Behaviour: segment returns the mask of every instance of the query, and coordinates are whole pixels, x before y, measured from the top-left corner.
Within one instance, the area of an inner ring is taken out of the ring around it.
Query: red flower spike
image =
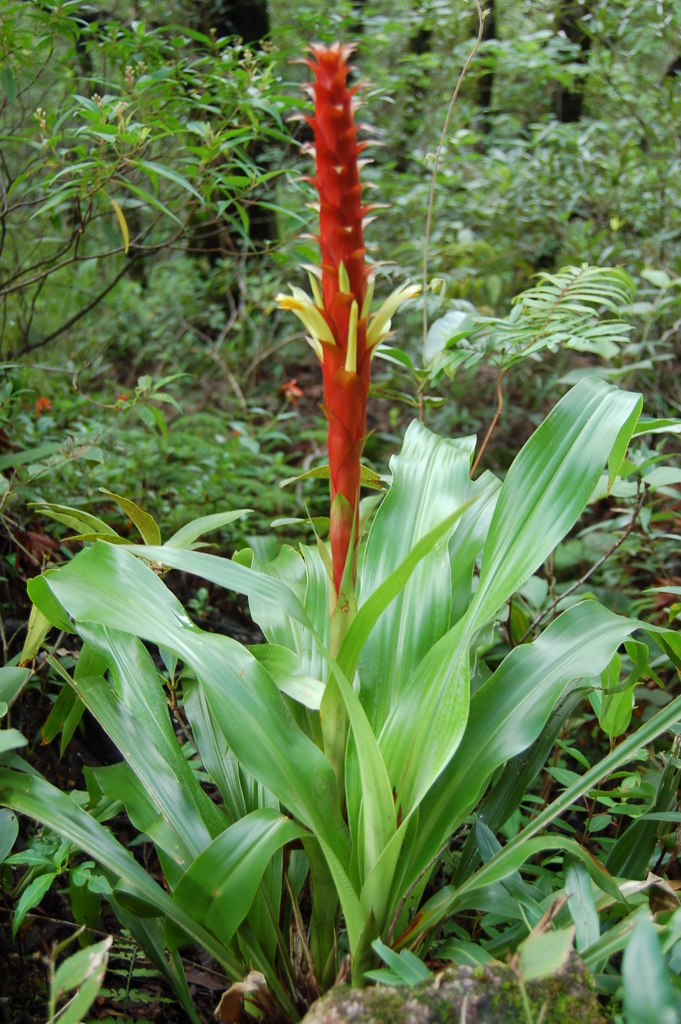
[[[316,176],[312,182],[319,194],[319,241],[321,252],[321,289],[324,307],[336,344],[323,343],[324,410],[329,426],[329,453],[332,503],[331,544],[334,584],[338,595],[350,545],[352,519],[343,503],[334,502],[335,494],[341,494],[355,514],[355,538],[358,532],[358,506],[360,482],[360,458],[366,427],[366,406],[369,386],[370,360],[366,352],[366,317],[358,318],[368,289],[368,269],[365,262],[362,195],[358,159],[363,146],[357,141],[353,97],[357,90],[348,88],[349,58],[354,48],[336,44],[330,47],[318,45],[310,47],[314,59],[307,62],[314,75],[315,113],[309,120],[315,135]]]
[[[392,294],[369,324],[370,305],[373,289],[366,262],[363,229],[366,216],[376,205],[363,205],[360,168],[367,160],[358,160],[367,143],[359,143],[354,115],[359,104],[354,97],[358,87],[348,88],[347,81],[352,46],[336,44],[329,46],[318,44],[311,47],[313,58],[304,61],[314,74],[314,83],[305,90],[314,97],[314,116],[304,117],[316,135],[314,147],[307,147],[316,160],[316,177],[305,177],[318,191],[319,235],[312,236],[321,249],[321,268],[309,268],[313,299],[299,288],[291,287],[292,296],[276,296],[281,308],[292,310],[302,320],[310,334],[309,341],[321,361],[324,387],[324,413],[327,419],[331,490],[331,514],[330,535],[335,599],[339,594],[348,556],[353,557],[353,582],[355,551],[350,552],[351,538],[357,544],[359,529],[358,511],[361,470],[360,460],[366,429],[366,407],[369,388],[371,359],[377,345],[390,333],[390,318],[401,302],[418,294],[418,286],[404,286]]]

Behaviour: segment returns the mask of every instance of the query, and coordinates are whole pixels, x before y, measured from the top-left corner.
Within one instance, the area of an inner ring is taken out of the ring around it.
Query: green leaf
[[[13,71],[9,64],[4,64],[0,70],[0,84],[5,94],[8,104],[13,104],[17,95],[17,81]]]
[[[131,164],[140,168],[149,176],[157,188],[156,176],[161,176],[173,182],[196,197],[203,206],[205,198],[191,185],[189,181],[173,168],[154,161],[136,159],[130,161]]]
[[[197,681],[185,680],[183,684],[183,693],[184,705],[201,757],[202,763],[220,792],[231,823],[245,816],[248,811],[242,785],[242,771],[233,753],[229,749],[225,738],[209,708],[204,690]]]
[[[170,962],[165,952],[166,945],[163,929],[158,920],[138,917],[128,911],[113,897],[108,898],[123,928],[127,929],[143,950],[150,961],[173,990],[192,1024],[200,1024],[200,1020],[191,1000],[180,954],[176,950],[171,953]],[[236,968],[236,976],[233,968],[226,973],[234,980],[240,980],[248,970],[239,964]]]
[[[244,594],[250,598],[254,597],[268,606],[279,616],[283,614],[290,616],[306,626],[310,626],[310,621],[300,601],[289,587],[268,575],[250,569],[236,561],[201,552],[172,548],[168,545],[143,547],[138,545],[128,545],[127,550],[159,563],[200,577],[228,589]]]
[[[522,449],[508,472],[499,496],[485,547],[479,585],[473,604],[473,621],[479,625],[488,620],[546,558],[572,527],[585,507],[612,451],[623,456],[624,440],[633,429],[642,401],[640,396],[621,391],[597,378],[586,378],[564,396]]]
[[[36,447],[0,456],[0,471],[11,469],[27,464],[37,462],[57,452],[62,446],[58,443],[54,442],[44,444]]]
[[[613,614],[595,602],[582,602],[563,613],[533,643],[516,647],[472,698],[469,718],[464,738],[455,756],[423,802],[419,812],[419,826],[407,882],[415,880],[474,804],[493,771],[534,742],[544,726],[558,697],[568,682],[591,674],[597,666],[607,666],[615,649],[641,624]]]
[[[647,914],[641,914],[635,925],[624,953],[622,968],[624,988],[624,1002],[627,1024],[677,1024],[679,1017],[679,1007],[653,924]]]
[[[0,701],[9,705],[15,698],[30,675],[30,669],[11,666],[0,667]]]
[[[261,808],[233,824],[212,842],[186,871],[173,892],[174,899],[227,946],[234,933],[248,913],[267,865],[274,853],[286,843],[306,836],[306,831],[284,816],[269,808]]]
[[[99,677],[89,676],[84,679],[77,669],[75,676],[75,687],[83,700],[132,766],[139,765],[138,775],[164,819],[181,835],[187,828],[186,842],[195,855],[226,826],[221,814],[201,787],[179,746],[168,713],[167,701],[151,658],[141,642],[128,634],[94,626],[80,629],[87,642],[86,648],[95,652],[111,673],[117,694]]]
[[[126,189],[173,220],[184,230],[184,226],[181,220],[156,198],[141,188],[124,179],[112,178],[112,183],[116,184]]]
[[[353,676],[371,633],[382,614],[405,587],[417,566],[426,556],[440,552],[445,545],[453,527],[472,504],[477,500],[477,496],[468,500],[441,523],[416,542],[414,546],[402,562],[364,601],[354,618],[343,640],[337,661],[349,679]],[[396,635],[403,636],[406,631],[406,626]],[[383,689],[388,690],[383,677]]]
[[[17,837],[19,826],[16,814],[7,808],[0,809],[0,865],[11,852]]]
[[[433,322],[428,331],[424,354],[426,363],[430,362],[436,355],[454,341],[465,337],[473,329],[474,319],[470,312],[458,310],[451,310]]]
[[[524,982],[530,982],[559,972],[568,960],[572,947],[575,931],[574,926],[530,935],[518,948],[519,968]]]
[[[108,962],[108,952],[113,940],[110,936],[105,939],[78,951],[60,964],[55,974],[52,989],[54,996],[57,1001],[63,998],[66,994],[76,990],[66,1006],[47,1024],[78,1024],[85,1016],[96,998],[103,983]]]
[[[387,965],[398,978],[401,984],[410,985],[416,985],[429,980],[433,977],[432,973],[420,959],[408,950],[403,950],[399,955],[379,939],[372,941],[372,947],[375,953],[380,956]],[[371,972],[380,975],[381,972]]]
[[[7,752],[27,745],[29,741],[16,729],[11,728],[7,729],[0,729],[0,755],[7,753]]]
[[[434,927],[457,908],[477,908],[476,895],[483,892],[495,883],[506,880],[521,868],[530,857],[551,850],[561,850],[572,854],[580,860],[601,889],[618,902],[624,899],[613,879],[600,863],[574,840],[557,834],[524,838],[521,844],[516,837],[493,856],[472,876],[460,886],[444,886],[422,906],[409,926],[397,940],[396,945],[409,945],[420,935]]]
[[[103,488],[98,489],[114,500],[136,526],[146,545],[161,545],[161,536],[159,528],[154,518],[143,510],[133,501]]]
[[[32,505],[38,514],[46,515],[81,533],[100,534],[106,537],[117,537],[116,531],[102,520],[92,514],[80,509],[57,504],[40,502]]]
[[[459,965],[467,964],[476,967],[482,967],[495,962],[493,957],[488,953],[484,947],[475,942],[453,941],[449,940],[436,947],[436,955],[438,960],[449,960]]]
[[[607,456],[626,424],[633,424],[632,411],[640,406],[640,397],[623,393],[597,379],[584,381],[562,399],[517,456],[501,488],[486,543],[478,589],[468,613],[432,647],[412,676],[399,701],[394,706],[382,732],[380,742],[390,777],[399,794],[404,813],[416,805],[451,760],[463,735],[467,715],[469,662],[468,645],[476,629],[481,627],[543,561],[576,520],[589,499]]]
[[[658,419],[640,416],[633,432],[634,437],[647,434],[666,433],[681,433],[681,419]]]
[[[359,946],[366,923],[365,915],[356,892],[342,864],[332,849],[321,838],[319,842],[331,872],[341,906],[347,931],[351,955],[354,956]]]
[[[38,905],[51,886],[53,881],[58,877],[58,872],[53,871],[44,873],[33,879],[23,892],[17,903],[14,911],[12,927],[12,935],[14,938],[27,913],[34,907]]]
[[[281,481],[279,486],[283,489],[303,480],[312,479],[322,479],[326,480],[330,479],[330,469],[329,464],[314,468],[296,476],[285,479]],[[379,474],[367,467],[362,465],[360,469],[360,479],[362,485],[380,491],[385,489],[383,481]]]
[[[414,420],[407,431],[400,454],[390,459],[394,482],[376,515],[368,539],[361,572],[360,607],[339,655],[339,662],[351,679],[361,650],[361,699],[375,731],[379,733],[392,707],[397,703],[414,671],[430,649],[448,629],[451,586],[451,572],[446,548],[448,535],[460,517],[468,495],[470,464],[474,438],[453,441],[439,437]]]
[[[192,521],[184,526],[169,538],[165,543],[164,547],[181,548],[190,548],[197,539],[205,534],[221,528],[250,513],[251,509],[239,509],[233,511],[204,516]]]
[[[581,862],[569,854],[564,860],[565,884],[565,891],[568,898],[568,907],[575,926],[576,938],[576,947],[580,951],[598,939],[600,932],[599,919],[593,896],[590,876]]]
[[[69,899],[74,920],[78,925],[84,925],[91,930],[97,928],[101,915],[101,898],[100,893],[90,888],[87,878],[82,881],[80,868],[69,872]],[[93,862],[89,862],[90,866],[94,866]]]
[[[584,687],[573,687],[569,685],[553,708],[541,733],[531,746],[507,761],[503,772],[495,780],[477,811],[477,816],[494,832],[498,832],[520,805],[530,784],[545,763],[554,746],[566,720],[583,698],[586,691]],[[462,850],[454,879],[454,884],[461,884],[475,868],[477,860],[477,844],[475,840],[475,830],[471,830]]]
[[[31,600],[38,608],[44,617],[55,626],[66,633],[74,633],[74,627],[66,612],[49,588],[48,581],[50,569],[42,575],[34,577],[28,581],[27,586],[28,594]]]
[[[232,977],[239,977],[239,967],[232,955],[167,894],[135,860],[133,856],[116,841],[109,831],[67,796],[38,776],[17,772],[7,768],[0,768],[0,802],[45,824],[86,853],[124,883],[142,899],[155,906],[159,917],[168,916],[229,969]]]
[[[27,633],[20,657],[20,663],[25,664],[33,660],[38,653],[45,639],[52,628],[52,624],[42,612],[34,605],[32,605],[28,625]],[[0,684],[0,695],[2,692],[2,688]]]
[[[610,850],[606,862],[606,868],[617,876],[632,879],[644,879],[647,875],[657,841],[658,820],[663,820],[670,807],[675,805],[675,796],[681,771],[673,758],[669,758],[666,763],[659,781],[655,797],[648,813],[641,815],[629,824]]]
[[[299,656],[289,648],[274,644],[264,644],[249,647],[250,651],[269,673],[279,689],[309,709],[319,711],[325,688],[325,683],[308,675],[305,671]]]
[[[252,655],[232,639],[199,630],[151,568],[122,548],[101,542],[82,552],[49,579],[49,586],[76,619],[122,630],[170,649],[194,669],[206,691],[209,705],[228,742],[241,763],[341,857],[341,863],[347,855],[347,830],[339,814],[337,789],[333,769],[323,754],[293,721],[283,699],[272,680]],[[210,565],[223,562],[213,556],[170,549],[174,559],[195,565],[196,561],[210,559]],[[143,546],[139,551],[147,557],[163,560],[167,549]],[[233,562],[225,564],[228,569],[258,580],[258,575]],[[261,577],[268,584],[276,583]]]
[[[600,697],[600,708],[598,712],[599,723],[604,732],[613,739],[625,733],[631,721],[634,705],[634,689],[640,673],[635,673],[636,677],[627,689],[622,690],[618,685],[621,666],[621,660],[619,655],[615,655],[611,663],[601,674],[600,681],[603,688],[602,694],[593,694],[591,698]]]
[[[41,730],[41,739],[43,743],[48,744],[56,737],[74,706],[79,699],[71,686],[63,686]],[[55,668],[55,659],[50,656],[49,662]]]
[[[212,837],[187,786],[182,786],[172,767],[160,754],[141,723],[129,711],[102,677],[89,677],[78,681],[77,691],[84,703],[121,751],[158,811],[172,828],[177,838],[171,854],[180,866],[187,866],[210,842]]]

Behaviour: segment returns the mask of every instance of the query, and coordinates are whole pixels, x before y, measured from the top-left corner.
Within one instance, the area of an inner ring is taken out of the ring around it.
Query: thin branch
[[[635,528],[638,517],[642,508],[646,492],[644,487],[638,495],[631,519],[625,528],[622,534],[603,556],[594,563],[584,575],[554,599],[548,607],[534,619],[518,642],[518,644],[522,644],[533,630],[556,608],[558,604],[573,593],[587,581],[622,544]]]
[[[504,403],[502,386],[504,377],[507,371],[505,370],[500,370],[497,382],[497,408],[484,439],[473,464],[470,474],[471,479],[474,475],[503,410]]]
[[[321,988],[317,976],[314,962],[305,935],[305,929],[298,904],[293,892],[288,876],[284,873],[284,878],[291,901],[293,914],[296,926],[310,973],[317,992],[321,992]]]
[[[256,356],[253,359],[244,372],[244,385],[253,372],[261,363],[281,349],[293,342],[305,338],[305,332],[298,332],[284,338],[278,342],[273,344]]]
[[[438,851],[406,891],[399,903],[392,918],[386,937],[386,945],[390,945],[392,940],[394,931],[403,908],[408,898],[423,876],[433,867],[436,862],[448,848],[453,836],[447,840],[447,841]]]
[[[46,337],[30,345],[23,347],[21,351],[22,355],[41,347],[58,337],[81,319],[101,302],[112,290],[116,285],[130,270],[136,261],[133,259],[128,262],[106,287],[94,299],[58,328]]]
[[[430,187],[424,247],[423,270],[423,359],[425,364],[426,343],[428,330],[427,305],[426,298],[428,281],[427,277],[428,267],[428,256],[437,172],[442,151],[449,124],[462,83],[482,41],[484,23],[487,12],[483,12],[478,1],[474,0],[479,20],[477,40],[463,68],[451,99],[435,158]]]

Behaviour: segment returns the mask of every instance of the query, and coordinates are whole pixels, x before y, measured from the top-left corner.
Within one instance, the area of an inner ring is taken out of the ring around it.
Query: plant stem
[[[519,644],[522,644],[539,623],[556,608],[559,603],[570,595],[590,579],[600,566],[615,552],[634,529],[644,501],[645,493],[645,488],[639,492],[630,523],[629,521],[622,534],[603,556],[594,563],[584,575],[554,599],[548,607],[535,618],[520,639]]]
[[[502,386],[505,375],[507,371],[501,368],[497,381],[497,386],[496,390],[497,396],[497,408],[484,439],[475,459],[469,476],[472,478],[475,473],[493,432],[498,422],[503,410],[504,402]]]
[[[482,41],[484,21],[488,11],[483,12],[478,1],[474,0],[479,19],[477,39],[469,55],[460,75],[450,102],[435,158],[431,180],[425,233],[423,268],[423,360],[425,365],[426,357],[426,345],[428,329],[427,306],[426,300],[428,283],[427,277],[428,271],[428,253],[432,221],[435,188],[438,168],[441,155],[453,110],[460,91],[461,86],[472,61]]]

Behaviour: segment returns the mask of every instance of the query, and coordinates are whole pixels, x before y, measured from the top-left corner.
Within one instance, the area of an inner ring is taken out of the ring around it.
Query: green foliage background
[[[278,540],[310,537],[306,511],[324,514],[325,487],[313,479],[282,490],[281,481],[325,462],[319,369],[301,334],[276,308],[274,297],[288,282],[305,283],[299,264],[317,261],[309,187],[305,124],[289,118],[307,108],[305,68],[294,61],[310,40],[355,40],[373,162],[362,172],[384,208],[366,231],[378,266],[377,296],[406,278],[420,280],[435,157],[450,97],[477,35],[477,13],[472,2],[272,0],[268,40],[253,44],[212,31],[207,6],[184,1],[5,3],[0,14],[0,522],[2,641],[6,659],[15,654],[26,622],[25,583],[52,558],[70,558],[64,527],[33,512],[45,500],[94,512],[128,537],[135,528],[100,488],[130,497],[158,519],[164,538],[192,518],[243,507],[256,513],[230,526],[229,545],[253,544],[263,561],[277,546],[253,541],[275,519]],[[482,440],[498,407],[502,414],[483,458],[499,474],[568,386],[590,373],[643,393],[646,415],[678,417],[681,326],[681,149],[680,0],[592,0],[577,5],[554,0],[495,0],[493,33],[486,34],[463,84],[439,153],[433,196],[426,317],[441,333],[425,337],[418,302],[402,315],[393,353],[379,363],[366,461],[382,472],[415,412],[446,437],[472,431]],[[585,519],[509,604],[508,619],[480,643],[489,672],[566,593],[595,594],[611,609],[676,622],[681,575],[677,436],[641,436],[610,499],[595,495]],[[619,328],[578,349],[515,298],[549,275],[584,264],[621,268],[619,298],[607,309]],[[602,744],[592,712],[611,726],[612,743],[631,726],[631,708],[573,708],[573,734],[562,733],[541,798],[573,782]],[[659,811],[670,771],[658,761],[624,774],[618,793],[592,802],[583,834],[612,848],[612,801]],[[636,689],[637,712],[645,722],[671,695],[652,684]],[[530,354],[503,339],[508,316],[540,341]],[[188,599],[198,619],[212,615],[213,592],[203,587]],[[649,1012],[630,982],[625,997],[633,1024]],[[568,98],[580,97],[581,114],[573,123],[561,119]],[[503,828],[511,840],[529,812],[527,803]],[[623,677],[637,666],[634,647],[622,659]],[[569,38],[565,20],[576,9],[577,38]],[[636,941],[658,962],[641,927]],[[45,686],[54,700],[57,676]],[[663,935],[666,953],[677,939]]]

